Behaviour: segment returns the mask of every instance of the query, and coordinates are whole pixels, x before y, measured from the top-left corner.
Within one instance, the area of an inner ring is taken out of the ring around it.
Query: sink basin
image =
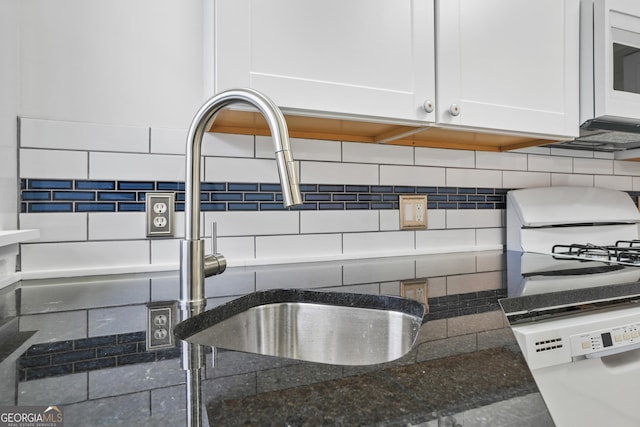
[[[422,323],[426,307],[416,301],[398,297],[289,289],[256,292],[199,314],[176,325],[174,332],[176,338],[192,343],[238,351],[337,365],[368,365],[392,361],[406,354],[412,348]]]

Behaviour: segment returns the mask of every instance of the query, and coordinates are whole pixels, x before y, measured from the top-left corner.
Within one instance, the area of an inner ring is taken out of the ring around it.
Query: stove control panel
[[[631,348],[640,345],[640,322],[624,325],[571,336],[571,340],[572,356],[588,356],[597,357],[620,352]]]

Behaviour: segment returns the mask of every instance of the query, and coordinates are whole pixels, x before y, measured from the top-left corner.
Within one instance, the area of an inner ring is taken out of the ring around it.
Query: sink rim
[[[184,320],[176,325],[173,330],[174,336],[178,339],[184,341],[189,337],[202,330],[210,327],[254,307],[265,305],[283,303],[302,303],[328,305],[352,308],[370,309],[388,311],[393,311],[420,318],[423,324],[426,307],[418,301],[398,296],[365,294],[327,291],[318,291],[293,288],[295,289],[273,289],[253,292],[235,299],[219,306],[209,309],[193,317]]]

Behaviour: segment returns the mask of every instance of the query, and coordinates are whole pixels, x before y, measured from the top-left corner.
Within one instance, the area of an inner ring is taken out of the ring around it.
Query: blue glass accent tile
[[[391,201],[398,202],[399,200],[399,195],[393,194],[387,194],[383,195],[383,201]]]
[[[182,182],[157,182],[156,185],[157,190],[162,191],[184,191],[185,184]]]
[[[208,192],[201,192],[200,195],[200,201],[207,201],[211,200],[210,195],[212,194]],[[184,201],[185,200],[185,196],[184,193],[179,193],[182,195],[182,199],[180,200]]]
[[[460,202],[466,202],[467,200],[467,196],[461,195],[449,195],[448,197],[447,195],[447,200],[453,202],[455,201]]]
[[[478,209],[493,209],[495,208],[493,203],[478,203],[477,206]]]
[[[478,188],[477,191],[478,194],[495,194],[495,193],[494,189],[490,188]]]
[[[156,356],[157,360],[163,360],[172,359],[176,358],[181,357],[182,353],[181,349],[176,347],[177,348],[172,348],[160,350],[156,351]]]
[[[431,195],[427,195],[427,198],[428,202],[440,202],[447,201],[447,196],[445,195],[433,195],[429,194]]]
[[[90,201],[95,200],[95,192],[71,191],[53,191],[53,200],[72,201],[78,200],[81,201]]]
[[[30,213],[59,212],[73,212],[73,207],[72,203],[41,203],[33,202],[28,204],[27,211]]]
[[[344,192],[344,188],[346,188],[342,185],[319,185],[318,187],[318,191],[321,192]]]
[[[437,209],[437,203],[433,202],[427,202],[427,209]]]
[[[229,203],[228,206],[228,210],[231,211],[258,211],[258,204],[256,203]]]
[[[321,194],[314,193],[310,194],[305,194],[304,196],[304,200],[307,201],[319,201],[317,202],[326,201],[331,201],[331,195],[329,194]]]
[[[49,354],[45,354],[47,355],[37,356],[25,357],[23,356],[18,359],[18,368],[28,368],[44,366],[49,366],[51,363],[51,358]]]
[[[416,187],[412,186],[395,186],[394,188],[394,192],[397,193],[415,193],[416,191]]]
[[[357,201],[357,194],[334,194],[333,197],[333,201]]]
[[[438,193],[455,194],[457,193],[457,187],[438,187]]]
[[[476,188],[467,188],[461,187],[458,189],[458,193],[461,194],[476,194]]]
[[[137,352],[137,344],[135,341],[134,343],[120,344],[111,346],[101,347],[97,349],[97,357],[99,358],[133,353]]]
[[[98,201],[136,201],[136,193],[128,192],[98,192]]]
[[[39,200],[51,200],[51,193],[48,191],[22,191],[21,195],[21,199],[24,201]]]
[[[145,342],[146,338],[146,332],[142,331],[140,332],[135,332],[120,334],[116,337],[118,337],[118,343],[144,342]]]
[[[73,350],[73,341],[67,340],[68,341],[63,341],[48,343],[37,344],[33,345],[29,348],[25,354],[29,356],[47,354],[60,352],[71,351]]]
[[[497,194],[506,194],[509,190],[510,189],[499,188],[495,188],[497,189],[493,189],[496,195]]]
[[[478,206],[474,203],[459,203],[458,205],[458,209],[476,209],[477,207]]]
[[[211,196],[211,200],[214,201],[242,201],[243,199],[243,194],[241,193],[212,193]]]
[[[393,191],[393,187],[391,186],[377,186],[373,185],[375,186],[371,186],[371,192],[374,193],[392,193]]]
[[[370,209],[370,207],[369,203],[359,202],[357,203],[346,203],[346,209],[355,209],[353,210],[360,209],[358,210],[365,209]]]
[[[77,202],[75,207],[76,212],[116,212],[116,207],[115,203],[99,202],[92,203],[90,202]]]
[[[263,211],[281,210],[285,210],[286,209],[283,205],[282,203],[276,203],[278,202],[271,203],[265,202],[267,203],[260,203],[260,210]]]
[[[206,191],[226,191],[226,185],[223,183],[201,183],[201,190]],[[184,184],[180,184],[182,188],[177,188],[180,190],[184,190]]]
[[[381,195],[377,194],[360,194],[359,197],[359,201],[381,201]]]
[[[116,357],[108,358],[95,359],[84,361],[75,362],[73,365],[74,369],[74,372],[83,372],[102,369],[111,368],[116,366]]]
[[[348,192],[370,192],[370,187],[366,185],[347,185],[345,191]]]
[[[486,196],[478,195],[469,195],[468,197],[468,201],[473,202],[482,202],[486,201]]]
[[[70,180],[49,180],[30,179],[28,182],[28,189],[67,189],[71,190],[73,187],[73,182]]]
[[[225,211],[226,209],[226,203],[202,203],[200,207],[202,211]],[[184,211],[184,203],[181,204],[177,204],[176,207],[176,211]]]
[[[137,203],[121,202],[119,203],[118,204],[118,209],[116,209],[120,212],[143,212],[146,210],[145,203]]]
[[[497,196],[486,196],[486,200],[489,202],[502,202],[505,200],[503,196],[499,195],[495,195]]]
[[[51,355],[52,364],[55,365],[73,362],[76,361],[90,359],[95,358],[96,353],[95,348],[90,348],[92,349],[87,349],[68,352],[58,353]]]
[[[495,203],[495,207],[493,208],[498,209],[506,209],[506,205],[503,203]]]
[[[428,194],[437,193],[437,187],[427,187],[421,186],[416,188],[416,193],[423,194]]]
[[[91,348],[101,346],[114,345],[117,341],[117,337],[114,335],[110,335],[106,336],[101,336],[83,339],[79,339],[74,341],[74,349],[78,350],[81,349]]]
[[[21,203],[21,213],[26,213],[27,211],[27,204],[25,203]]]
[[[229,183],[228,186],[228,191],[258,191],[258,184],[250,183]]]
[[[273,194],[266,193],[245,193],[244,197],[245,201],[272,201],[275,199],[274,198]]]
[[[147,353],[137,353],[126,355],[122,355],[117,357],[117,362],[119,366],[123,365],[127,365],[141,363],[145,363],[152,362],[156,360],[156,355],[152,351]]]
[[[25,188],[26,190],[27,184],[27,180],[23,178],[21,179],[20,180],[20,189],[24,190]]]
[[[25,380],[32,380],[52,377],[66,375],[73,373],[73,367],[71,363],[69,364],[38,368],[34,368],[28,369]]]
[[[371,204],[371,209],[378,209],[382,210],[389,209],[394,209],[394,203],[374,202],[372,203]]]
[[[319,210],[344,210],[344,204],[342,203],[337,203],[333,202],[335,203],[319,203]]]
[[[176,212],[184,212],[185,209],[184,208],[185,204],[183,203],[177,203],[176,202],[175,207]]]
[[[316,203],[304,203],[301,205],[297,205],[290,208],[292,210],[303,210],[307,211],[312,210],[318,210],[318,204]]]
[[[300,187],[301,192],[317,192],[318,185],[306,184],[301,184]]]
[[[137,182],[133,181],[118,181],[118,189],[121,190],[147,190],[147,191],[155,189],[155,182],[145,182],[141,181]]]
[[[265,192],[281,192],[281,185],[279,184],[270,184],[266,183],[268,184],[260,184],[260,191]]]
[[[97,181],[79,180],[75,180],[75,188],[79,190],[115,190],[116,184],[115,186],[115,181]]]
[[[449,203],[442,202],[438,203],[438,209],[457,209],[457,203]]]

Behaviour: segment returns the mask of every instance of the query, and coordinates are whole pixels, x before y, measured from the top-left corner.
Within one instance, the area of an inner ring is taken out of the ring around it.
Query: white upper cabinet
[[[302,115],[416,125],[436,125],[458,129],[554,138],[577,136],[579,122],[579,0],[215,0],[213,14],[214,92],[236,87],[252,87],[265,93],[286,111]]]
[[[436,7],[437,45],[437,121],[442,124],[507,131],[564,136],[577,136],[579,120],[579,2],[575,0],[439,0]]]
[[[216,0],[214,13],[215,43],[215,92],[235,87],[252,87],[265,93],[284,109],[292,108],[310,113],[338,114],[342,116],[385,118],[394,120],[435,121],[435,112],[428,113],[422,108],[425,101],[435,103],[433,0],[321,0]]]

